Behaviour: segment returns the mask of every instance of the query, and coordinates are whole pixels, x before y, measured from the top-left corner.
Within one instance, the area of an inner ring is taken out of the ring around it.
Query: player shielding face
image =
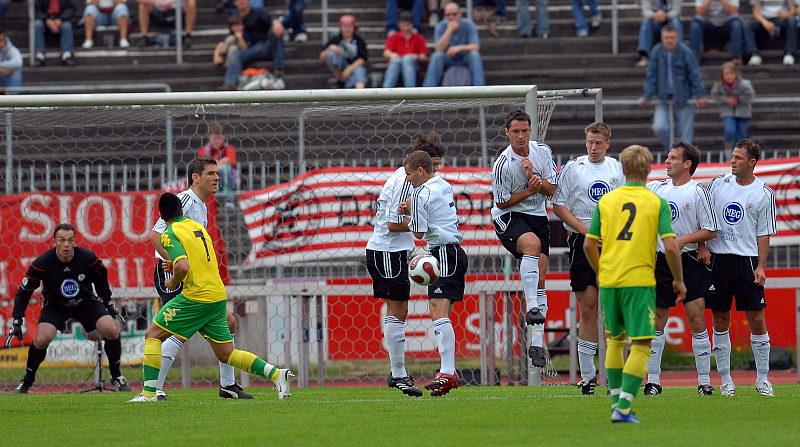
[[[119,329],[114,319],[118,314],[111,300],[112,292],[108,284],[107,271],[102,262],[91,250],[76,246],[76,231],[71,225],[63,223],[56,226],[54,233],[54,247],[36,258],[31,264],[16,293],[12,315],[12,335],[23,340],[22,330],[25,312],[32,294],[41,284],[44,303],[38,323],[36,336],[29,347],[25,375],[15,391],[19,393],[27,393],[34,382],[36,373],[41,363],[45,359],[48,347],[58,330],[63,330],[68,319],[79,321],[90,338],[95,339],[98,333],[105,339],[104,348],[108,358],[112,382],[119,391],[129,391],[130,387],[120,370],[121,346]],[[99,301],[94,295],[99,295]]]
[[[416,238],[424,240],[430,253],[439,261],[440,277],[428,287],[429,306],[441,362],[439,371],[431,382],[425,386],[434,397],[443,396],[453,389],[459,387],[460,383],[455,367],[455,335],[450,317],[453,303],[464,300],[465,276],[468,266],[467,256],[459,243],[464,239],[458,227],[458,220],[452,186],[442,178],[434,175],[431,157],[423,151],[415,151],[407,156],[403,163],[409,181],[414,188],[410,202],[411,219],[408,227]]]
[[[685,297],[686,289],[684,285],[679,253],[671,227],[669,205],[662,199],[643,187],[653,158],[648,149],[640,146],[630,146],[621,153],[620,158],[627,184],[606,194],[599,200],[584,242],[584,250],[588,260],[598,274],[599,293],[607,332],[606,337],[607,349],[605,362],[612,405],[611,422],[639,422],[631,410],[631,405],[645,374],[650,342],[654,335],[655,313],[655,281],[654,272],[656,241],[659,235],[663,240],[668,263],[674,278],[673,285],[679,303]],[[631,340],[630,356],[625,361],[623,353],[627,338]],[[597,244],[597,239],[602,241],[602,255]]]
[[[731,349],[729,332],[732,302],[735,295],[737,311],[745,311],[751,334],[751,344],[757,369],[756,388],[760,395],[774,396],[772,385],[768,379],[770,343],[764,312],[766,305],[764,286],[766,279],[765,267],[769,249],[770,236],[777,232],[774,194],[770,187],[753,174],[760,157],[760,146],[753,141],[745,139],[736,143],[731,156],[731,173],[715,178],[709,186],[711,200],[719,228],[718,237],[708,243],[712,255],[712,273],[717,294],[707,300],[707,306],[712,310],[714,331],[713,342],[717,367],[722,379],[721,394],[725,396],[734,396],[735,387],[730,374],[730,355]]]
[[[182,342],[188,339],[196,332],[200,332],[209,342],[218,360],[243,370],[273,380],[280,400],[290,395],[290,380],[294,375],[290,370],[277,367],[247,351],[235,349],[226,316],[227,312],[226,300],[227,294],[218,270],[218,265],[210,236],[202,225],[184,216],[180,199],[172,193],[163,193],[159,199],[159,213],[168,226],[161,236],[161,243],[173,265],[173,275],[165,285],[174,291],[179,283],[183,282],[182,292],[163,306],[146,332],[143,361],[144,386],[142,392],[128,402],[157,402],[156,391],[162,355],[161,348],[162,342],[171,336],[176,336]]]
[[[700,159],[700,152],[695,146],[682,142],[673,144],[666,160],[666,172],[669,178],[648,183],[646,187],[668,202],[670,206],[672,227],[676,235],[676,243],[681,252],[682,267],[687,291],[684,307],[692,334],[692,344],[698,376],[698,393],[703,396],[713,394],[710,378],[711,345],[706,328],[705,315],[705,298],[714,292],[710,269],[705,265],[709,263],[708,251],[703,247],[698,249],[698,243],[703,243],[716,237],[717,224],[707,191],[702,184],[692,179]],[[673,279],[666,261],[663,244],[659,244],[656,262],[656,333],[651,345],[651,355],[648,361],[648,378],[644,388],[644,395],[656,395],[661,393],[660,364],[666,340],[664,331],[670,307],[676,306],[672,283]]]
[[[580,312],[578,354],[581,377],[579,384],[583,395],[593,395],[597,381],[594,357],[598,349],[597,305],[598,293],[596,275],[589,265],[583,250],[585,235],[598,201],[606,193],[622,185],[624,181],[621,165],[615,158],[605,156],[611,144],[611,128],[604,123],[596,122],[585,127],[585,139],[586,155],[570,161],[563,166],[557,177],[557,187],[553,199],[553,212],[564,222],[564,226],[568,232],[571,289],[575,292]]]
[[[546,352],[543,346],[543,334],[547,311],[547,298],[544,282],[548,261],[550,232],[545,202],[554,193],[556,172],[551,150],[548,146],[531,140],[531,117],[523,111],[517,110],[507,116],[504,131],[510,143],[493,164],[492,176],[493,207],[491,212],[496,234],[504,247],[520,261],[519,267],[526,304],[526,322],[533,327],[528,353],[534,366],[544,367],[546,363]]]
[[[189,188],[178,194],[182,205],[182,210],[184,215],[205,227],[208,225],[208,210],[205,202],[212,195],[218,191],[220,177],[218,165],[214,159],[206,157],[201,157],[193,160],[188,164],[187,177]],[[172,276],[171,269],[172,265],[168,260],[168,254],[161,244],[161,235],[167,229],[167,224],[163,219],[159,219],[155,224],[151,232],[151,240],[156,250],[156,263],[154,273],[154,284],[163,306],[181,292],[181,284],[175,291],[166,287],[166,281]],[[162,344],[162,365],[158,380],[157,395],[159,399],[166,399],[167,395],[163,392],[164,383],[170,368],[183,346],[182,342],[176,337],[171,337]],[[230,365],[220,362],[219,366],[220,374],[220,381],[219,396],[223,398],[249,399],[254,397],[247,393],[235,381],[235,369]],[[232,313],[228,312],[227,317],[230,330],[233,335],[236,331],[236,320]]]
[[[414,237],[408,228],[409,224],[408,203],[413,187],[409,180],[404,167],[399,167],[389,178],[383,186],[378,197],[374,231],[367,244],[366,251],[366,264],[373,282],[373,297],[385,300],[387,311],[383,323],[384,339],[389,352],[389,358],[391,371],[387,381],[389,387],[395,388],[412,397],[421,397],[422,393],[408,374],[405,367],[405,331],[410,293],[410,283],[408,275],[408,255],[414,248]],[[416,140],[413,149],[426,152],[430,155],[434,172],[439,169],[445,152],[445,148],[438,133],[432,132],[420,135]]]

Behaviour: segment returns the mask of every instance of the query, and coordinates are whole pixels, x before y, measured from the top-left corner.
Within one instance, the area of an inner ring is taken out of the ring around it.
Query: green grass
[[[639,398],[633,403],[642,425],[612,425],[609,421],[610,402],[605,396],[581,397],[576,387],[463,387],[444,397],[412,399],[386,388],[360,388],[294,389],[291,399],[279,402],[274,391],[268,388],[250,388],[257,395],[253,401],[234,401],[218,399],[215,389],[171,391],[171,401],[129,405],[129,393],[12,395],[0,397],[2,445],[18,447],[27,445],[90,446],[277,446],[307,445],[334,446],[490,446],[505,445],[682,446],[689,445],[760,446],[800,446],[800,425],[797,420],[800,386],[775,386],[776,398],[759,397],[752,386],[739,386],[734,398],[696,397],[694,388],[667,388],[662,396]]]

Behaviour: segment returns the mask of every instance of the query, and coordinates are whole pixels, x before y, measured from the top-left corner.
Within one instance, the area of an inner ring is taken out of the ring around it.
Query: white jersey
[[[776,208],[773,190],[757,177],[751,184],[745,186],[739,185],[734,174],[727,174],[714,179],[709,186],[709,190],[712,206],[716,216],[718,227],[718,236],[707,243],[711,252],[721,254],[732,254],[754,257],[758,255],[757,237],[777,234],[776,215]]]
[[[557,187],[553,199],[553,204],[562,205],[569,209],[575,217],[588,227],[591,221],[593,213],[600,198],[606,193],[624,184],[624,177],[620,162],[614,158],[606,156],[603,162],[593,163],[584,155],[566,163],[560,171],[557,177]],[[572,232],[579,232],[565,223],[563,227]]]
[[[493,220],[509,212],[517,212],[540,216],[547,216],[545,203],[546,197],[541,194],[535,194],[508,208],[503,209],[497,208],[497,203],[507,202],[513,194],[527,188],[528,182],[521,164],[523,157],[515,153],[510,144],[500,155],[493,165],[492,178],[493,206],[491,212]],[[544,144],[539,144],[534,141],[529,141],[529,158],[534,165],[534,173],[550,183],[555,185],[556,173],[556,168],[550,147]]]
[[[464,239],[458,228],[458,221],[455,201],[453,194],[452,186],[445,180],[439,177],[433,177],[413,191],[411,199],[411,220],[409,227],[411,231],[425,233],[423,238],[428,244],[428,248],[449,244],[459,243]]]
[[[649,182],[646,187],[669,203],[671,214],[672,228],[677,237],[693,233],[701,229],[712,231],[717,231],[717,224],[708,193],[704,186],[693,179],[683,185],[675,186],[670,179]],[[685,252],[697,250],[697,243],[691,243],[685,245],[682,251]],[[664,244],[659,237],[658,242],[658,251],[664,253]]]
[[[389,252],[408,251],[414,249],[414,235],[409,232],[389,232],[388,223],[403,223],[404,217],[397,212],[398,204],[408,201],[413,187],[407,179],[405,170],[402,166],[391,175],[382,188],[377,201],[377,212],[375,216],[375,224],[373,233],[368,242],[366,248],[371,250]]]
[[[177,195],[181,201],[184,216],[199,223],[204,227],[207,228],[208,222],[208,210],[206,205],[190,188],[178,194]],[[164,220],[159,218],[152,229],[153,232],[162,233],[166,230],[167,226]],[[155,256],[159,259],[163,259],[156,251]]]

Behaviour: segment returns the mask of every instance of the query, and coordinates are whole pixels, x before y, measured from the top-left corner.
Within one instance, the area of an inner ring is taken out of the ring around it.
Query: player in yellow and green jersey
[[[612,404],[611,422],[639,423],[630,407],[646,373],[646,365],[650,351],[650,343],[655,334],[655,255],[658,235],[664,241],[666,258],[674,279],[673,288],[677,296],[676,302],[682,302],[687,291],[683,281],[680,253],[671,226],[671,212],[667,202],[645,188],[645,182],[650,171],[652,156],[648,149],[640,146],[629,146],[620,155],[624,175],[627,181],[625,185],[606,194],[599,200],[584,242],[584,250],[587,258],[598,275],[599,292],[606,329],[607,348],[605,361]],[[626,362],[623,353],[627,337],[631,342],[630,354]],[[598,244],[598,239],[602,245],[602,255]]]
[[[281,369],[249,352],[235,349],[227,321],[226,291],[219,274],[216,256],[210,236],[202,225],[184,216],[180,199],[173,193],[163,193],[159,199],[159,210],[161,217],[168,225],[161,237],[161,244],[169,255],[173,264],[173,275],[165,285],[173,291],[183,282],[182,292],[163,306],[146,332],[143,361],[144,384],[142,392],[128,402],[157,402],[156,393],[157,381],[161,364],[161,343],[173,335],[184,341],[199,331],[209,342],[216,356],[220,361],[243,370],[273,380],[280,400],[290,395],[290,379],[295,375],[288,369]]]

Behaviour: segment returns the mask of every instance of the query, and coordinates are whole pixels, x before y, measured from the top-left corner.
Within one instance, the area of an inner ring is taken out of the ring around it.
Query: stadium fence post
[[[180,355],[181,363],[181,385],[182,389],[191,389],[191,370],[190,365],[189,354],[188,349],[184,348],[185,349],[181,349]],[[190,342],[186,339],[186,343]]]
[[[480,374],[480,385],[488,385],[488,331],[489,319],[487,311],[487,292],[482,290],[479,294],[478,298],[479,302],[480,339],[480,363],[481,367]]]
[[[569,302],[567,323],[569,330],[569,376],[570,384],[576,383],[577,377],[577,330],[576,307],[576,296],[574,292],[570,292],[569,297]]]
[[[597,375],[598,379],[597,385],[606,384],[605,352],[606,350],[605,338],[604,321],[600,299],[598,299],[597,311],[598,315],[598,369],[597,367],[598,373]]]
[[[13,117],[11,112],[7,112],[5,115],[5,119],[6,133],[5,132],[6,144],[5,189],[6,194],[9,195],[13,193]]]
[[[800,383],[800,288],[796,288],[796,350],[795,367],[797,375],[797,383]]]
[[[323,389],[325,385],[326,363],[326,356],[324,330],[325,325],[323,323],[324,316],[323,311],[323,295],[315,295],[316,315],[316,331],[317,353],[318,386]]]

